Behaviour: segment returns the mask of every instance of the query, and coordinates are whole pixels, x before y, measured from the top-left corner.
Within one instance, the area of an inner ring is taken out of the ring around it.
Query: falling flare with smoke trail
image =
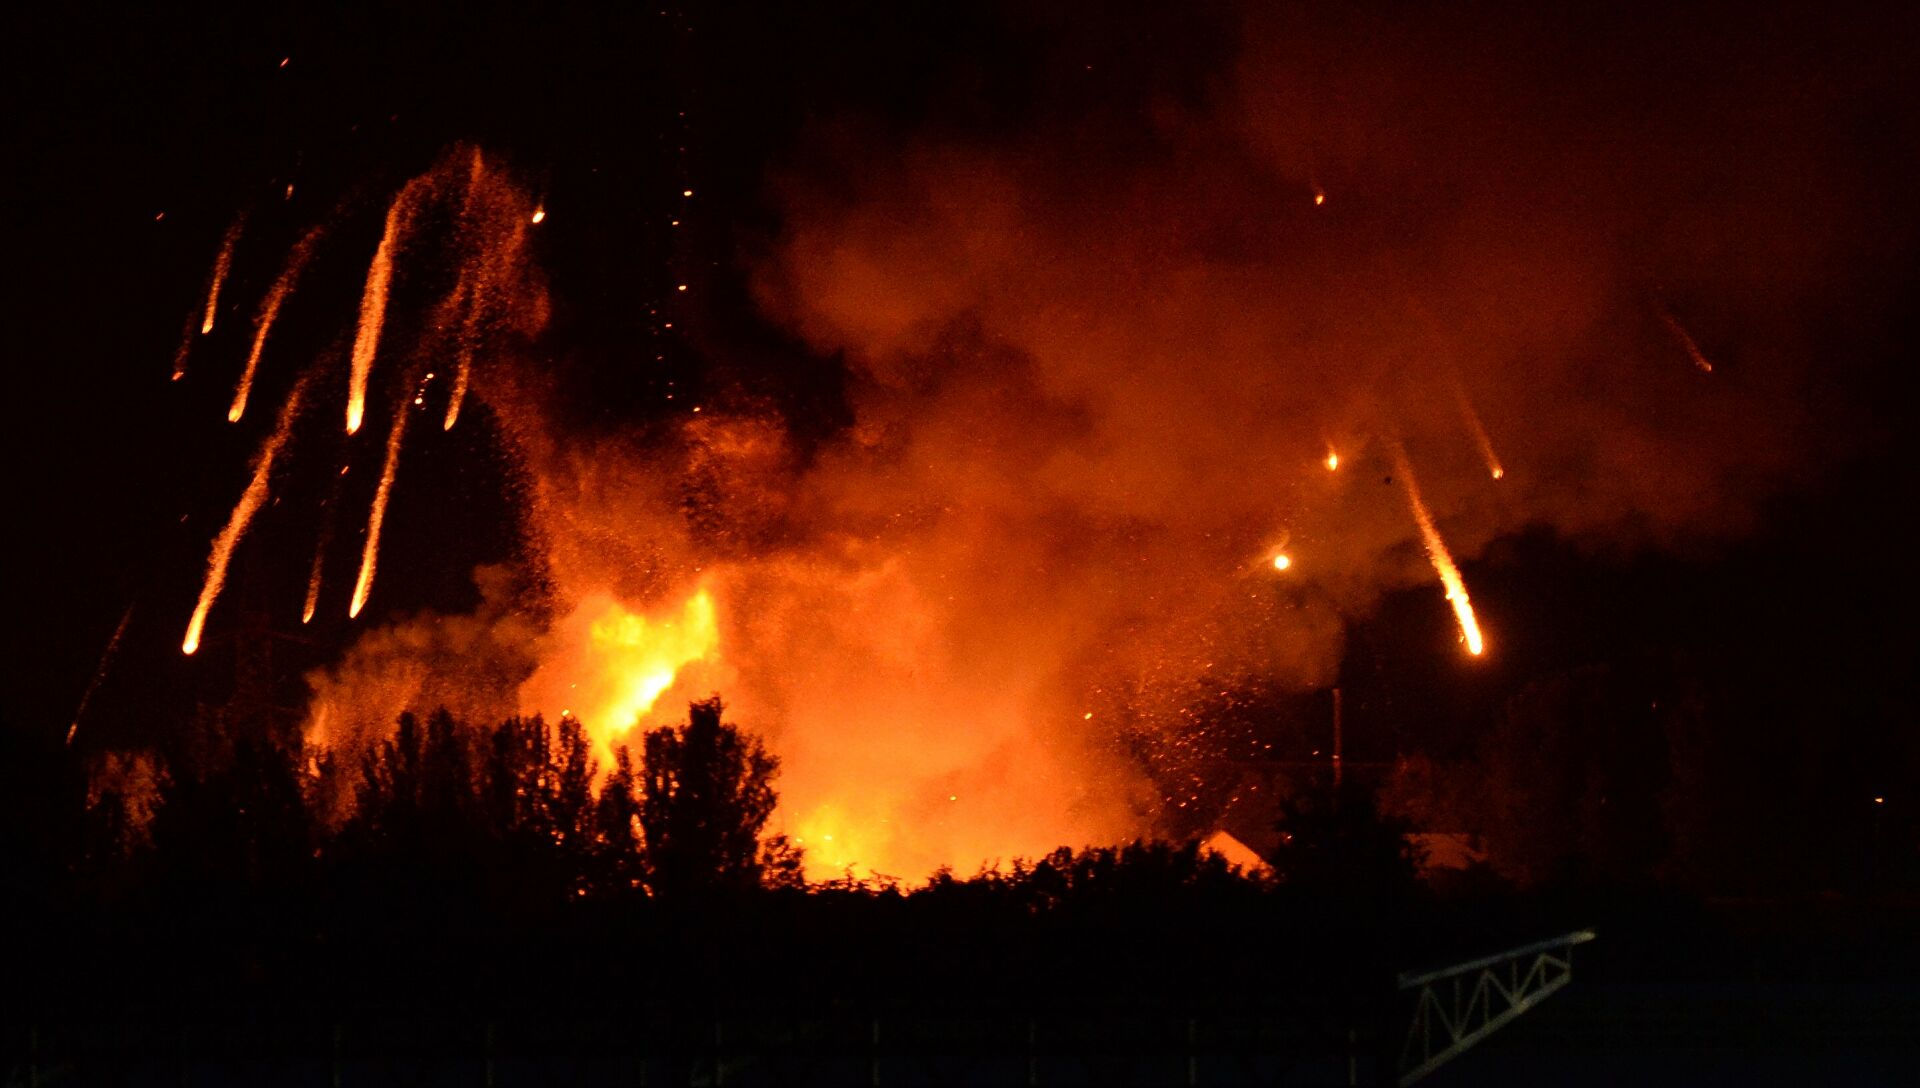
[[[304,375],[287,397],[274,430],[256,457],[252,478],[224,528],[214,542],[202,591],[191,617],[182,646],[183,653],[190,656],[198,649],[206,617],[222,588],[233,551],[254,516],[267,497],[273,464],[289,437],[308,379]]]
[[[382,472],[371,509],[360,569],[349,608],[349,618],[356,618],[364,606],[373,583],[383,522],[397,470],[398,461],[408,417],[407,405],[403,403],[396,408],[388,437]]]
[[[356,335],[351,357],[348,401],[346,411],[346,430],[349,435],[357,432],[363,419],[366,390],[383,325],[394,257],[404,228],[408,207],[413,198],[415,183],[411,182],[395,196],[387,214],[383,234],[367,274]]]
[[[1464,582],[1422,499],[1409,461],[1403,448],[1395,448],[1396,471],[1401,478],[1427,554],[1442,584],[1460,627],[1462,638],[1471,654],[1478,656],[1483,653],[1484,643]]]
[[[134,604],[129,604],[119,621],[104,650],[95,673],[85,689],[71,721],[65,739],[66,744],[71,745],[93,697],[105,676],[129,623],[134,610]]]
[[[1660,315],[1663,322],[1683,348],[1697,369],[1704,373],[1712,373],[1714,368],[1711,362],[1707,359],[1695,340],[1670,312],[1662,308]]]
[[[1478,413],[1468,396],[1463,383],[1455,376],[1455,393],[1463,420],[1473,437],[1491,478],[1496,481],[1503,479],[1505,473],[1503,465],[1492,445],[1490,438]]]
[[[202,335],[210,334],[214,328],[220,292],[231,265],[232,255],[245,221],[244,214],[235,219],[224,235],[221,247],[217,255],[210,282],[209,290],[200,331]]]
[[[238,422],[243,416],[267,337],[286,298],[292,291],[320,232],[316,228],[297,244],[281,274],[263,301],[256,319],[255,336],[228,414],[229,422]]]

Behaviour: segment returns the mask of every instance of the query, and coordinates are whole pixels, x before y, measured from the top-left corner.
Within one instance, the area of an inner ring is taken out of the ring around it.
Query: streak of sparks
[[[200,330],[202,335],[210,334],[214,328],[220,291],[230,268],[232,255],[245,220],[244,216],[236,218],[225,234],[213,270],[203,319]]]
[[[356,618],[364,606],[373,583],[383,522],[395,477],[408,414],[404,403],[396,410],[389,433],[382,473],[370,512],[361,565],[349,609],[349,618]]]
[[[357,432],[363,419],[365,395],[383,324],[394,257],[405,223],[407,207],[412,199],[412,183],[397,194],[387,213],[383,235],[369,268],[362,300],[359,322],[351,358],[349,392],[346,413],[346,430],[349,435]]]
[[[267,497],[273,463],[285,445],[307,384],[304,377],[293,389],[282,408],[275,429],[256,456],[252,478],[235,507],[226,526],[215,539],[209,559],[206,580],[188,626],[182,648],[183,654],[192,655],[198,649],[206,617],[223,586],[227,569],[234,549],[254,516]]]
[[[1663,309],[1660,314],[1664,323],[1686,352],[1695,366],[1703,373],[1712,373],[1714,368],[1712,364],[1705,356],[1695,340],[1671,313]]]
[[[70,724],[65,740],[66,744],[71,745],[93,697],[105,676],[129,623],[135,607],[130,604],[119,621],[104,650],[95,673],[85,689]]]
[[[254,377],[269,333],[286,298],[291,292],[318,236],[317,230],[308,234],[294,249],[285,268],[264,299],[257,317],[255,335],[243,372],[238,382],[228,415],[229,422],[238,422],[244,414]]]
[[[1421,533],[1425,550],[1444,588],[1461,630],[1462,638],[1471,654],[1477,656],[1483,653],[1484,643],[1462,578],[1422,499],[1410,464],[1403,450],[1395,450],[1396,467],[1404,485],[1411,509]]]

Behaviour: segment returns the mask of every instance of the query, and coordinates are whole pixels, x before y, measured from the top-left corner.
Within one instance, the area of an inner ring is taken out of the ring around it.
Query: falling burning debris
[[[1286,553],[1279,553],[1274,556],[1272,560],[1272,566],[1277,571],[1287,571],[1292,565],[1292,560]]]
[[[1340,459],[1337,451],[1329,447],[1324,463],[1328,471],[1337,471],[1340,464]]]
[[[224,235],[213,269],[203,319],[200,330],[202,335],[210,334],[214,328],[220,292],[229,270],[233,253],[245,221],[244,214],[235,219]]]
[[[1663,322],[1686,352],[1693,363],[1702,373],[1712,373],[1714,369],[1712,364],[1706,357],[1694,339],[1671,312],[1662,307],[1660,315]]]
[[[326,541],[324,537],[317,542],[311,567],[309,580],[301,616],[302,626],[310,623],[316,611],[322,582],[322,576],[326,551]]]
[[[1503,479],[1505,472],[1503,465],[1495,451],[1481,418],[1467,394],[1464,385],[1455,377],[1455,393],[1463,420],[1474,440],[1490,476],[1495,482]]]
[[[254,516],[267,497],[273,463],[287,442],[305,390],[307,378],[303,377],[289,394],[283,406],[275,428],[256,457],[251,480],[232,513],[226,526],[214,541],[203,588],[189,622],[182,648],[183,654],[192,655],[198,649],[206,617],[223,586],[227,569],[234,549]]]
[[[385,515],[395,478],[408,415],[407,405],[403,404],[396,407],[388,437],[382,472],[370,512],[361,564],[349,609],[349,618],[357,618],[366,603],[374,578],[380,539]]]
[[[409,182],[395,197],[389,208],[382,237],[369,267],[362,299],[359,322],[351,357],[348,401],[346,411],[346,430],[349,435],[357,432],[363,419],[366,390],[383,325],[394,258],[414,195],[416,182]]]
[[[287,296],[291,293],[320,233],[318,229],[308,233],[294,248],[285,267],[263,301],[256,319],[255,336],[228,414],[229,421],[237,423],[243,416],[267,337]]]
[[[1403,449],[1395,449],[1396,471],[1400,476],[1429,558],[1445,590],[1460,627],[1462,638],[1471,654],[1477,656],[1483,653],[1484,643],[1462,578],[1422,499],[1409,461]]]
[[[119,621],[104,650],[95,673],[85,689],[71,721],[65,739],[66,744],[71,745],[93,697],[105,676],[129,623],[135,607],[130,603]]]

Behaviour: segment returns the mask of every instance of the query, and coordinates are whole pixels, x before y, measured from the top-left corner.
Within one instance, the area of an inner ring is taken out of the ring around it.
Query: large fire
[[[555,650],[521,690],[522,709],[530,713],[574,716],[585,724],[604,754],[652,711],[686,665],[710,658],[719,648],[719,622],[713,594],[702,587],[678,607],[651,616],[633,611],[603,592],[586,597],[554,628]]]

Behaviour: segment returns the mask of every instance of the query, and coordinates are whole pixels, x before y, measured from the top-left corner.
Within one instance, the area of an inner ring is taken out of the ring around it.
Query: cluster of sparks
[[[525,226],[545,219],[544,207],[527,214],[522,200],[505,185],[496,185],[481,154],[476,149],[466,157],[464,172],[447,163],[405,183],[387,209],[382,234],[366,273],[347,376],[346,434],[356,435],[366,418],[370,381],[379,352],[396,262],[423,207],[458,189],[459,278],[444,309],[457,312],[454,374],[441,429],[453,428],[468,392],[476,349],[489,315],[510,302],[508,288],[525,244]],[[276,462],[281,461],[318,368],[315,364],[296,380],[270,433],[254,457],[249,482],[211,547],[205,578],[181,645],[188,656],[199,648],[207,617],[222,590],[233,554],[258,511],[268,502]],[[326,231],[316,227],[299,239],[259,303],[249,349],[228,408],[227,419],[236,424],[245,416],[271,332]],[[398,473],[410,408],[422,403],[421,395],[410,390],[392,411],[378,484],[369,511],[359,568],[348,609],[350,619],[359,617],[374,584],[383,527]],[[246,217],[240,216],[226,231],[216,258],[200,323],[200,335],[211,334]],[[301,620],[309,623],[318,607],[330,517],[317,545]],[[190,335],[175,358],[174,381],[185,375]],[[445,350],[446,344],[436,342],[428,350]]]

